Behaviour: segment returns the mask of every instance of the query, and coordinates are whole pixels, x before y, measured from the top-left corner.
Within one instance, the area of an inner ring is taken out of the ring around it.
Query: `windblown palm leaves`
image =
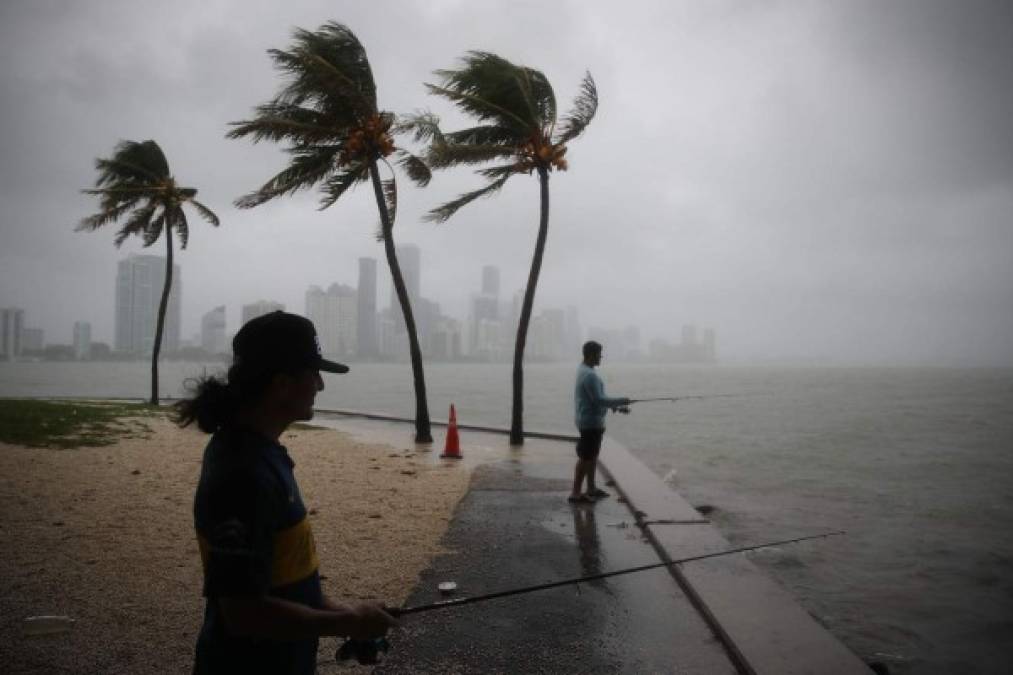
[[[517,65],[489,52],[473,51],[466,55],[458,69],[436,71],[440,84],[426,84],[430,92],[450,100],[463,112],[477,120],[477,126],[443,134],[433,116],[420,115],[411,122],[418,137],[432,139],[429,162],[434,169],[463,165],[484,165],[476,171],[488,181],[484,187],[467,193],[430,211],[426,218],[438,222],[446,221],[460,209],[476,199],[496,193],[513,175],[537,173],[540,185],[540,223],[515,341],[510,442],[515,445],[523,444],[523,355],[547,234],[549,210],[549,172],[567,169],[567,143],[579,136],[591,122],[597,110],[597,90],[589,72],[584,78],[572,110],[559,121],[554,91],[541,71]]]
[[[289,143],[287,150],[292,158],[288,166],[255,191],[237,200],[235,204],[241,208],[255,207],[277,197],[290,195],[320,183],[322,195],[320,209],[330,207],[351,187],[370,178],[370,165],[380,161],[393,170],[387,158],[393,156],[409,178],[423,188],[431,178],[431,171],[421,159],[394,144],[393,136],[403,130],[392,113],[378,110],[373,75],[363,46],[347,27],[331,21],[315,32],[299,29],[295,30],[293,46],[288,50],[268,50],[276,66],[287,78],[287,84],[273,100],[255,108],[255,119],[233,123],[229,138],[249,137],[255,142],[266,140]],[[393,177],[382,182],[392,225],[396,211],[396,187]]]
[[[158,360],[169,293],[171,288],[173,259],[172,236],[173,230],[180,239],[181,247],[185,249],[189,235],[189,226],[183,206],[188,205],[194,208],[200,216],[214,226],[219,226],[219,219],[211,210],[196,200],[197,189],[180,187],[172,176],[164,153],[154,140],[141,142],[124,141],[117,146],[111,159],[96,159],[96,168],[99,173],[95,188],[83,190],[85,194],[96,195],[100,198],[99,212],[82,220],[76,229],[90,232],[125,217],[125,222],[115,236],[114,243],[118,248],[131,234],[142,237],[145,247],[153,245],[165,231],[167,251],[165,281],[158,314],[152,354],[152,382],[151,405],[158,405]]]
[[[197,189],[178,186],[171,175],[165,155],[154,140],[141,142],[124,141],[117,146],[111,159],[96,159],[95,166],[99,173],[95,188],[81,191],[100,198],[99,212],[82,220],[76,230],[93,231],[127,216],[124,224],[115,236],[114,243],[118,247],[131,235],[142,236],[145,246],[151,246],[166,229],[174,230],[180,239],[181,248],[185,248],[188,242],[189,228],[183,205],[190,204],[200,216],[216,227],[220,220],[211,210],[196,200]]]
[[[296,29],[292,46],[287,50],[269,49],[269,54],[287,82],[270,102],[257,107],[254,119],[236,122],[227,137],[286,142],[291,162],[257,190],[235,201],[238,207],[249,208],[318,184],[322,194],[320,209],[329,208],[353,186],[368,179],[372,182],[380,218],[378,238],[382,240],[408,334],[416,396],[416,442],[432,442],[420,348],[406,288],[395,253],[392,231],[397,205],[397,189],[389,157],[393,159],[418,186],[427,186],[432,174],[424,161],[394,144],[394,136],[407,130],[392,113],[378,109],[375,82],[364,47],[347,27],[330,21],[314,32]],[[391,178],[381,179],[377,163],[383,163],[391,171]]]
[[[597,108],[597,91],[590,73],[585,76],[572,110],[558,121],[555,92],[541,71],[513,64],[495,54],[473,51],[463,58],[460,69],[436,71],[442,83],[426,85],[431,93],[446,98],[479,122],[478,126],[443,134],[434,119],[424,116],[414,119],[418,134],[433,139],[428,159],[430,166],[437,169],[461,165],[492,164],[477,171],[489,181],[485,187],[465,194],[431,211],[427,218],[439,222],[445,221],[470,202],[499,190],[515,174],[568,169],[566,144],[581,134],[593,118]]]

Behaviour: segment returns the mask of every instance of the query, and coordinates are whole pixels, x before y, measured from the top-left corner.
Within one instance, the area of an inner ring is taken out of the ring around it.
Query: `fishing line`
[[[567,579],[548,583],[500,591],[481,595],[446,600],[424,605],[401,608],[386,608],[387,612],[394,616],[402,616],[476,603],[504,597],[530,593],[568,585],[575,584],[665,567],[701,560],[815,539],[846,534],[846,531],[834,531],[820,534],[731,549],[668,561],[627,568],[613,571]]]

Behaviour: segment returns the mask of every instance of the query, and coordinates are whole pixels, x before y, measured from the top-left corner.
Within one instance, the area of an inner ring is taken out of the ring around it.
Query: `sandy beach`
[[[190,671],[195,638],[202,618],[201,571],[192,522],[192,501],[206,435],[194,430],[180,430],[161,417],[132,421],[137,430],[111,446],[63,450],[30,448],[0,444],[0,616],[0,663],[6,673],[181,673]],[[440,542],[454,509],[467,490],[469,478],[467,467],[437,460],[434,451],[417,451],[408,441],[402,447],[364,442],[343,432],[296,427],[281,438],[296,463],[296,473],[311,519],[320,557],[324,591],[337,600],[377,599],[389,604],[403,603],[429,561],[440,552]],[[35,615],[68,615],[77,621],[68,633],[47,636],[24,636],[23,619]],[[336,640],[323,639],[319,659],[319,672],[337,671],[333,656]]]

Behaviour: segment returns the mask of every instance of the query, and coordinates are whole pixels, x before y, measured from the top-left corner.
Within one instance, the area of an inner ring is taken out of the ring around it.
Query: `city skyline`
[[[233,334],[248,320],[275,310],[293,311],[313,320],[317,327],[322,349],[326,355],[350,359],[404,360],[408,354],[400,307],[393,292],[387,307],[376,308],[376,258],[359,258],[359,287],[334,282],[325,289],[315,284],[306,288],[302,309],[287,308],[286,304],[266,297],[238,306],[237,321],[229,321],[228,305],[217,304],[201,314],[198,331],[183,332],[180,327],[183,278],[181,266],[175,263],[161,354],[174,358],[187,349],[191,355],[228,355]],[[418,246],[397,246],[398,255],[408,259],[406,284],[413,301],[424,357],[445,360],[507,361],[512,353],[523,289],[517,289],[509,300],[500,297],[500,270],[495,265],[483,265],[464,318],[442,314],[439,303],[421,294],[422,258]],[[70,347],[76,359],[90,354],[92,344],[105,345],[103,355],[137,358],[150,356],[157,306],[164,280],[165,258],[156,255],[131,253],[117,263],[116,279],[114,341],[111,346],[93,337],[91,321],[75,320]],[[576,307],[536,307],[529,330],[527,357],[532,361],[553,361],[574,358],[584,337],[608,343],[614,359],[644,359],[651,355],[640,348],[639,329],[629,325],[621,329],[594,327],[582,330]],[[15,339],[21,343],[13,350],[40,356],[44,346],[65,347],[62,342],[43,343],[42,331],[25,325],[25,308],[3,309],[4,342],[0,354],[7,356]],[[674,360],[714,362],[713,329],[706,329],[712,338],[709,358],[698,358],[698,352],[686,347],[687,330],[696,331],[694,326],[683,325],[682,353],[691,357]],[[376,340],[362,349],[360,321],[374,324]],[[36,332],[38,345],[24,346]],[[657,337],[651,344],[668,344],[666,337]]]
[[[306,190],[248,211],[232,204],[286,164],[284,148],[225,139],[231,121],[246,119],[282,82],[266,51],[290,44],[294,26],[312,30],[332,19],[348,24],[366,47],[381,109],[403,114],[430,109],[452,130],[462,123],[453,107],[426,92],[435,70],[452,68],[469,49],[484,49],[545,73],[565,111],[588,70],[597,84],[600,108],[586,132],[567,150],[568,171],[552,173],[550,226],[536,299],[542,307],[576,306],[585,325],[638,326],[645,337],[665,335],[677,343],[683,322],[716,328],[723,362],[771,361],[852,365],[1013,366],[1013,227],[1013,137],[1007,130],[1013,115],[1013,44],[1005,30],[1013,21],[1013,4],[986,0],[749,4],[646,1],[636,13],[615,2],[521,4],[495,14],[481,3],[399,2],[398,12],[379,12],[367,4],[294,0],[250,13],[231,0],[209,5],[184,0],[174,5],[5,3],[0,28],[1,173],[0,307],[26,307],[26,323],[53,342],[69,344],[74,320],[90,320],[95,341],[112,342],[109,270],[122,255],[145,250],[135,236],[116,249],[112,230],[75,234],[74,225],[95,209],[94,197],[80,193],[95,181],[94,162],[124,140],[157,140],[178,179],[221,218],[220,228],[193,221],[186,250],[177,251],[189,295],[181,318],[183,335],[193,336],[210,307],[225,304],[232,320],[240,305],[268,297],[298,308],[309,285],[356,284],[359,257],[377,258],[377,295],[383,305],[390,294],[373,193],[361,185],[321,212],[319,191]],[[464,318],[484,265],[499,267],[501,296],[526,284],[538,225],[538,181],[521,176],[440,226],[422,220],[431,208],[479,187],[483,178],[466,168],[439,172],[424,190],[399,180],[394,242],[418,245],[427,264],[421,295],[438,300],[443,314]],[[213,296],[205,307],[189,302],[200,295]]]

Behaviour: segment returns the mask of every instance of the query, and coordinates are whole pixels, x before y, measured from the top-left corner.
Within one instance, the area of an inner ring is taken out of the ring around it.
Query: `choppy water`
[[[715,521],[733,543],[752,543],[841,528],[849,535],[755,555],[753,559],[790,588],[808,610],[865,659],[884,661],[894,673],[1007,673],[1013,660],[1013,370],[767,368],[648,366],[604,363],[602,370],[610,394],[631,396],[741,394],[733,397],[638,405],[633,415],[609,417],[609,431],[693,503],[716,505]],[[146,396],[147,364],[0,364],[0,395]],[[433,364],[426,371],[432,417],[442,419],[453,402],[462,423],[509,425],[510,366]],[[389,412],[410,417],[414,410],[408,365],[354,364],[349,375],[326,377],[328,388],[318,396],[317,406]],[[575,365],[530,365],[526,370],[526,428],[568,432],[572,430],[571,391]],[[202,372],[193,364],[164,364],[161,390],[178,396],[183,378]]]

